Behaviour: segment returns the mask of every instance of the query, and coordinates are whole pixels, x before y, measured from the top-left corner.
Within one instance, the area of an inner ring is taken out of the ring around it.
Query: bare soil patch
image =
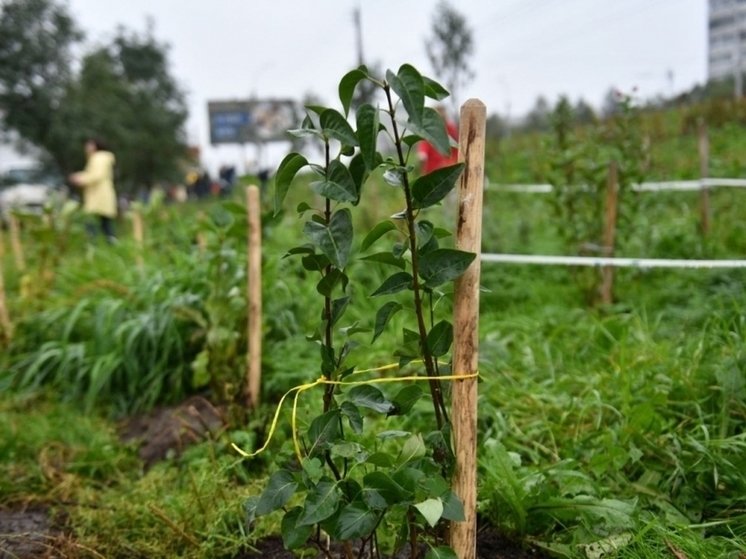
[[[542,550],[528,548],[517,542],[505,538],[494,529],[490,527],[479,530],[477,540],[477,559],[549,559],[552,557]],[[254,546],[257,551],[248,551],[236,559],[297,559],[297,555],[293,552],[285,549],[280,536],[272,536],[258,541]],[[397,557],[388,559],[410,559],[409,547],[405,548]],[[334,552],[335,559],[344,559],[344,555],[339,549]],[[324,555],[318,554],[315,559],[323,559]],[[427,550],[423,549],[420,557],[424,557]]]
[[[135,441],[139,443],[139,455],[148,469],[158,461],[181,454],[186,446],[198,443],[218,433],[226,425],[223,413],[202,397],[196,396],[189,399],[177,406],[157,409],[145,415],[135,416],[119,421],[119,435],[123,442]]]
[[[47,509],[39,508],[0,510],[0,559],[17,559],[37,558],[52,559],[68,557],[69,541],[62,528],[62,519],[51,516]]]

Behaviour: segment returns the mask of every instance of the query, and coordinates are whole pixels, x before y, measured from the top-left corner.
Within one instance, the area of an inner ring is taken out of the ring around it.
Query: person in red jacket
[[[458,149],[452,148],[449,155],[444,155],[437,150],[433,145],[426,141],[421,141],[418,146],[418,154],[421,164],[423,174],[427,174],[440,168],[456,164],[458,161]],[[458,142],[458,129],[455,123],[449,119],[445,107],[439,104],[435,109],[445,121],[448,135]]]

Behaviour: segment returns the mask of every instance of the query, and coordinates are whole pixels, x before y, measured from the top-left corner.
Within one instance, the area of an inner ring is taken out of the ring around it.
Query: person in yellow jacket
[[[85,145],[87,163],[84,170],[70,175],[69,179],[71,183],[81,188],[84,202],[83,208],[85,212],[99,217],[100,227],[107,240],[112,243],[115,239],[113,227],[113,220],[117,214],[117,206],[116,195],[113,182],[113,173],[115,162],[115,155],[104,148],[99,140],[89,139]],[[97,228],[95,224],[90,224],[91,233],[95,234]]]

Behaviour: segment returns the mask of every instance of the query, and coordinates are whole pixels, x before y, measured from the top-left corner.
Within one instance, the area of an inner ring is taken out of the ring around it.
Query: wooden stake
[[[204,231],[200,228],[203,226],[205,219],[205,215],[204,211],[199,210],[197,214],[197,218],[200,229],[198,231],[196,237],[198,247],[198,251],[202,254],[206,253],[207,243],[206,237]]]
[[[604,240],[604,255],[608,257],[613,257],[615,249],[615,237],[617,225],[618,205],[618,167],[616,162],[611,161],[608,166]],[[613,276],[614,272],[612,266],[605,266],[603,269],[603,281],[601,291],[601,299],[603,304],[611,304],[613,301]]]
[[[700,165],[701,191],[701,232],[704,237],[708,237],[710,230],[710,214],[709,187],[706,183],[706,180],[709,176],[709,143],[706,125],[703,119],[698,119],[698,146]]]
[[[5,253],[3,229],[0,223],[0,341],[4,340],[8,342],[12,340],[12,326],[7,308],[4,281],[4,259]]]
[[[138,251],[137,260],[138,266],[143,267],[144,264],[142,255],[144,243],[144,227],[142,215],[140,211],[134,210],[132,214],[133,237],[137,246]]]
[[[470,99],[461,107],[460,122],[459,161],[466,163],[458,188],[457,249],[476,253],[476,258],[467,270],[455,281],[453,375],[470,375],[478,372],[478,347],[479,297],[485,143],[486,106],[478,99]],[[476,493],[477,487],[476,468],[477,430],[477,377],[453,381],[452,389],[453,405],[452,416],[456,461],[453,489],[464,505],[465,522],[451,522],[450,533],[451,545],[459,559],[474,559],[476,555]]]
[[[11,212],[8,214],[8,220],[11,243],[16,265],[18,272],[23,273],[26,268],[24,253],[20,237],[20,229],[17,217]]]
[[[247,201],[248,235],[247,280],[248,310],[248,324],[247,385],[248,405],[250,409],[256,409],[260,401],[261,377],[262,308],[261,281],[261,208],[260,189],[255,185],[246,187]]]

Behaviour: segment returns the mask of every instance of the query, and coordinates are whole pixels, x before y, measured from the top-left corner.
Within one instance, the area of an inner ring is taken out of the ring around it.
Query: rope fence
[[[728,268],[746,268],[746,260],[705,260],[671,259],[630,258],[612,257],[557,256],[508,254],[486,254],[480,255],[483,262],[518,264],[554,265],[569,266],[606,267],[627,267],[643,269],[658,268],[719,269]]]
[[[728,178],[707,178],[703,179],[680,181],[645,182],[632,185],[631,190],[638,192],[677,191],[699,191],[705,188],[727,187],[734,188],[746,188],[746,179]],[[490,185],[486,188],[507,192],[532,193],[551,193],[554,187],[550,184],[497,184]]]

